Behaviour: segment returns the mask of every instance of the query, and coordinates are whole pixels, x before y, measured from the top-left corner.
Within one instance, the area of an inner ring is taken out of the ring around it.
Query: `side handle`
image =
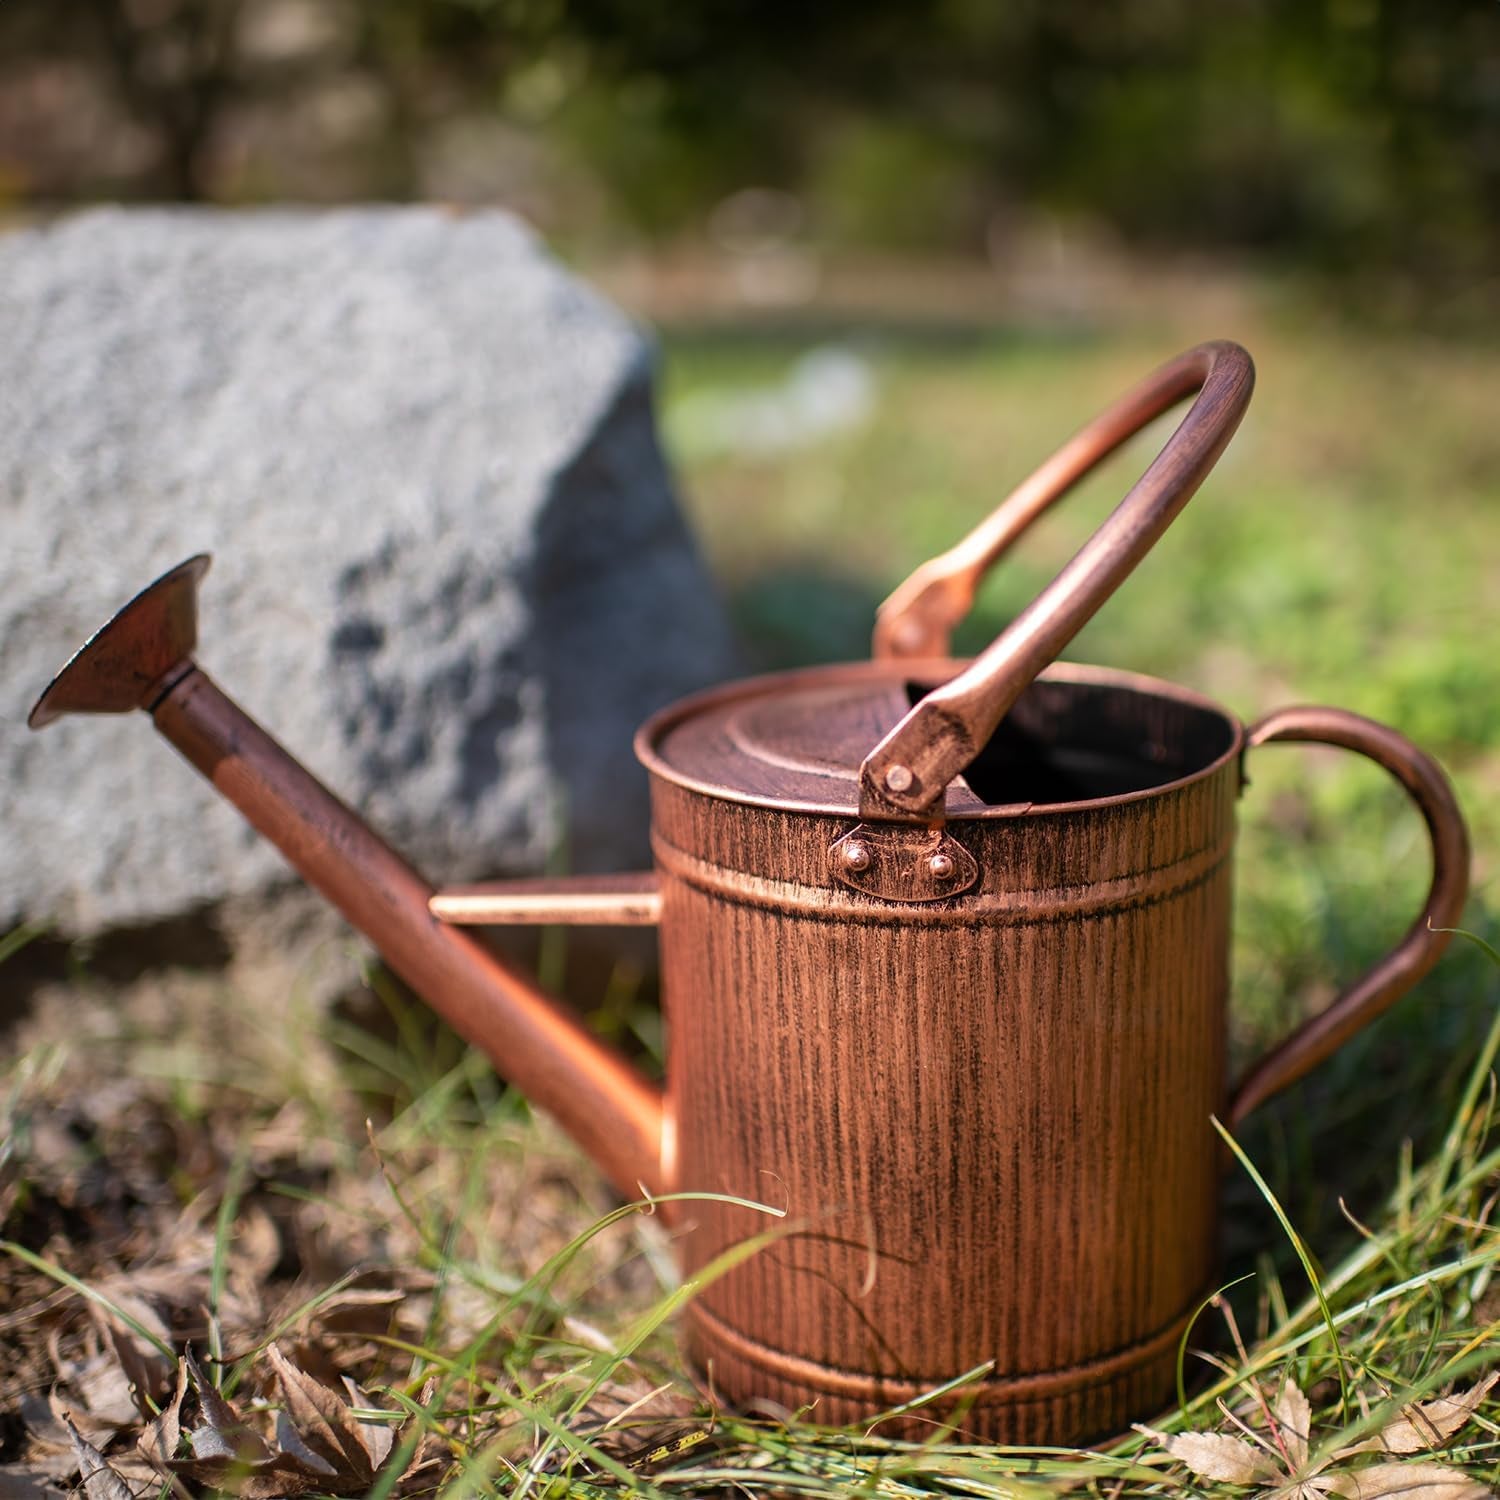
[[[1228,1114],[1231,1127],[1237,1126],[1254,1108],[1317,1066],[1410,989],[1431,969],[1451,939],[1443,929],[1455,925],[1462,911],[1469,884],[1470,849],[1466,826],[1447,777],[1437,763],[1394,730],[1351,712],[1330,708],[1299,706],[1274,712],[1250,729],[1246,746],[1254,748],[1280,741],[1323,743],[1354,751],[1374,761],[1399,780],[1424,817],[1430,835],[1433,860],[1432,882],[1422,911],[1394,950],[1250,1069],[1234,1093]]]

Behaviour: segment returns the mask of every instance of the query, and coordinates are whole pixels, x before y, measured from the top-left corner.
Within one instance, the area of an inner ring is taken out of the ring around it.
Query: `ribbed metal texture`
[[[1111,1431],[1168,1393],[1180,1323],[1212,1277],[1218,1144],[1208,1116],[1223,1107],[1231,849],[1239,764],[1230,759],[1208,777],[1132,803],[948,824],[981,866],[980,882],[961,898],[916,908],[880,901],[828,880],[827,848],[852,822],[732,804],[656,780],[654,845],[663,880],[663,966],[673,1062],[669,1092],[681,1188],[739,1195],[787,1209],[787,1235],[705,1289],[690,1319],[694,1354],[725,1395],[817,1404],[819,1419],[850,1421],[993,1360],[963,1427],[992,1440],[1030,1441]],[[684,1258],[690,1274],[777,1221],[743,1208],[706,1203],[692,1206]]]

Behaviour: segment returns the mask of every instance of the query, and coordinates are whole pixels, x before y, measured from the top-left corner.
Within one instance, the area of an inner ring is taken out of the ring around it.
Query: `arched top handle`
[[[883,605],[875,634],[876,657],[929,657],[946,655],[948,634],[969,608],[980,580],[991,565],[1038,516],[1141,428],[1192,394],[1197,397],[1161,452],[1098,530],[1046,588],[966,670],[926,695],[871,752],[861,767],[860,816],[866,818],[939,824],[947,786],[972,760],[1028,685],[1048,666],[1150,550],[1195,492],[1234,435],[1254,388],[1254,368],[1247,351],[1230,341],[1203,344],[1166,363],[1072,438],[956,547],[918,569]]]

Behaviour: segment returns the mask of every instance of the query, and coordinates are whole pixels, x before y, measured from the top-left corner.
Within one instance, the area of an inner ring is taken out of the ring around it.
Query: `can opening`
[[[1027,802],[1042,805],[1094,800],[1164,787],[1212,764],[1233,745],[1235,730],[1232,720],[1208,707],[1117,684],[1039,680],[1031,684],[962,775],[974,795],[993,807]],[[913,706],[930,690],[932,683],[907,682],[906,693]]]

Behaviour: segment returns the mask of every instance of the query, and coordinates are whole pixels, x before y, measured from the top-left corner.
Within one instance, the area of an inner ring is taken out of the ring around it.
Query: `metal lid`
[[[845,664],[748,679],[684,699],[649,719],[636,737],[636,754],[653,774],[708,795],[785,810],[860,817],[861,767],[869,752],[926,692],[960,674],[966,663],[952,661],[907,662],[886,660]],[[1027,688],[1004,723],[967,769],[948,784],[942,811],[947,818],[1012,817],[1034,808],[1059,808],[1134,798],[1211,771],[1239,746],[1239,727],[1219,706],[1187,689],[1138,674],[1058,663]]]
[[[907,684],[920,684],[920,692],[954,676],[962,664],[950,662],[918,664],[902,661],[865,661],[756,677],[704,692],[678,702],[647,721],[636,738],[637,755],[650,770],[691,788],[734,799],[761,802],[794,810],[858,814],[861,765],[871,749],[911,710],[913,700]],[[960,777],[948,787],[947,808],[950,816],[984,808]]]

